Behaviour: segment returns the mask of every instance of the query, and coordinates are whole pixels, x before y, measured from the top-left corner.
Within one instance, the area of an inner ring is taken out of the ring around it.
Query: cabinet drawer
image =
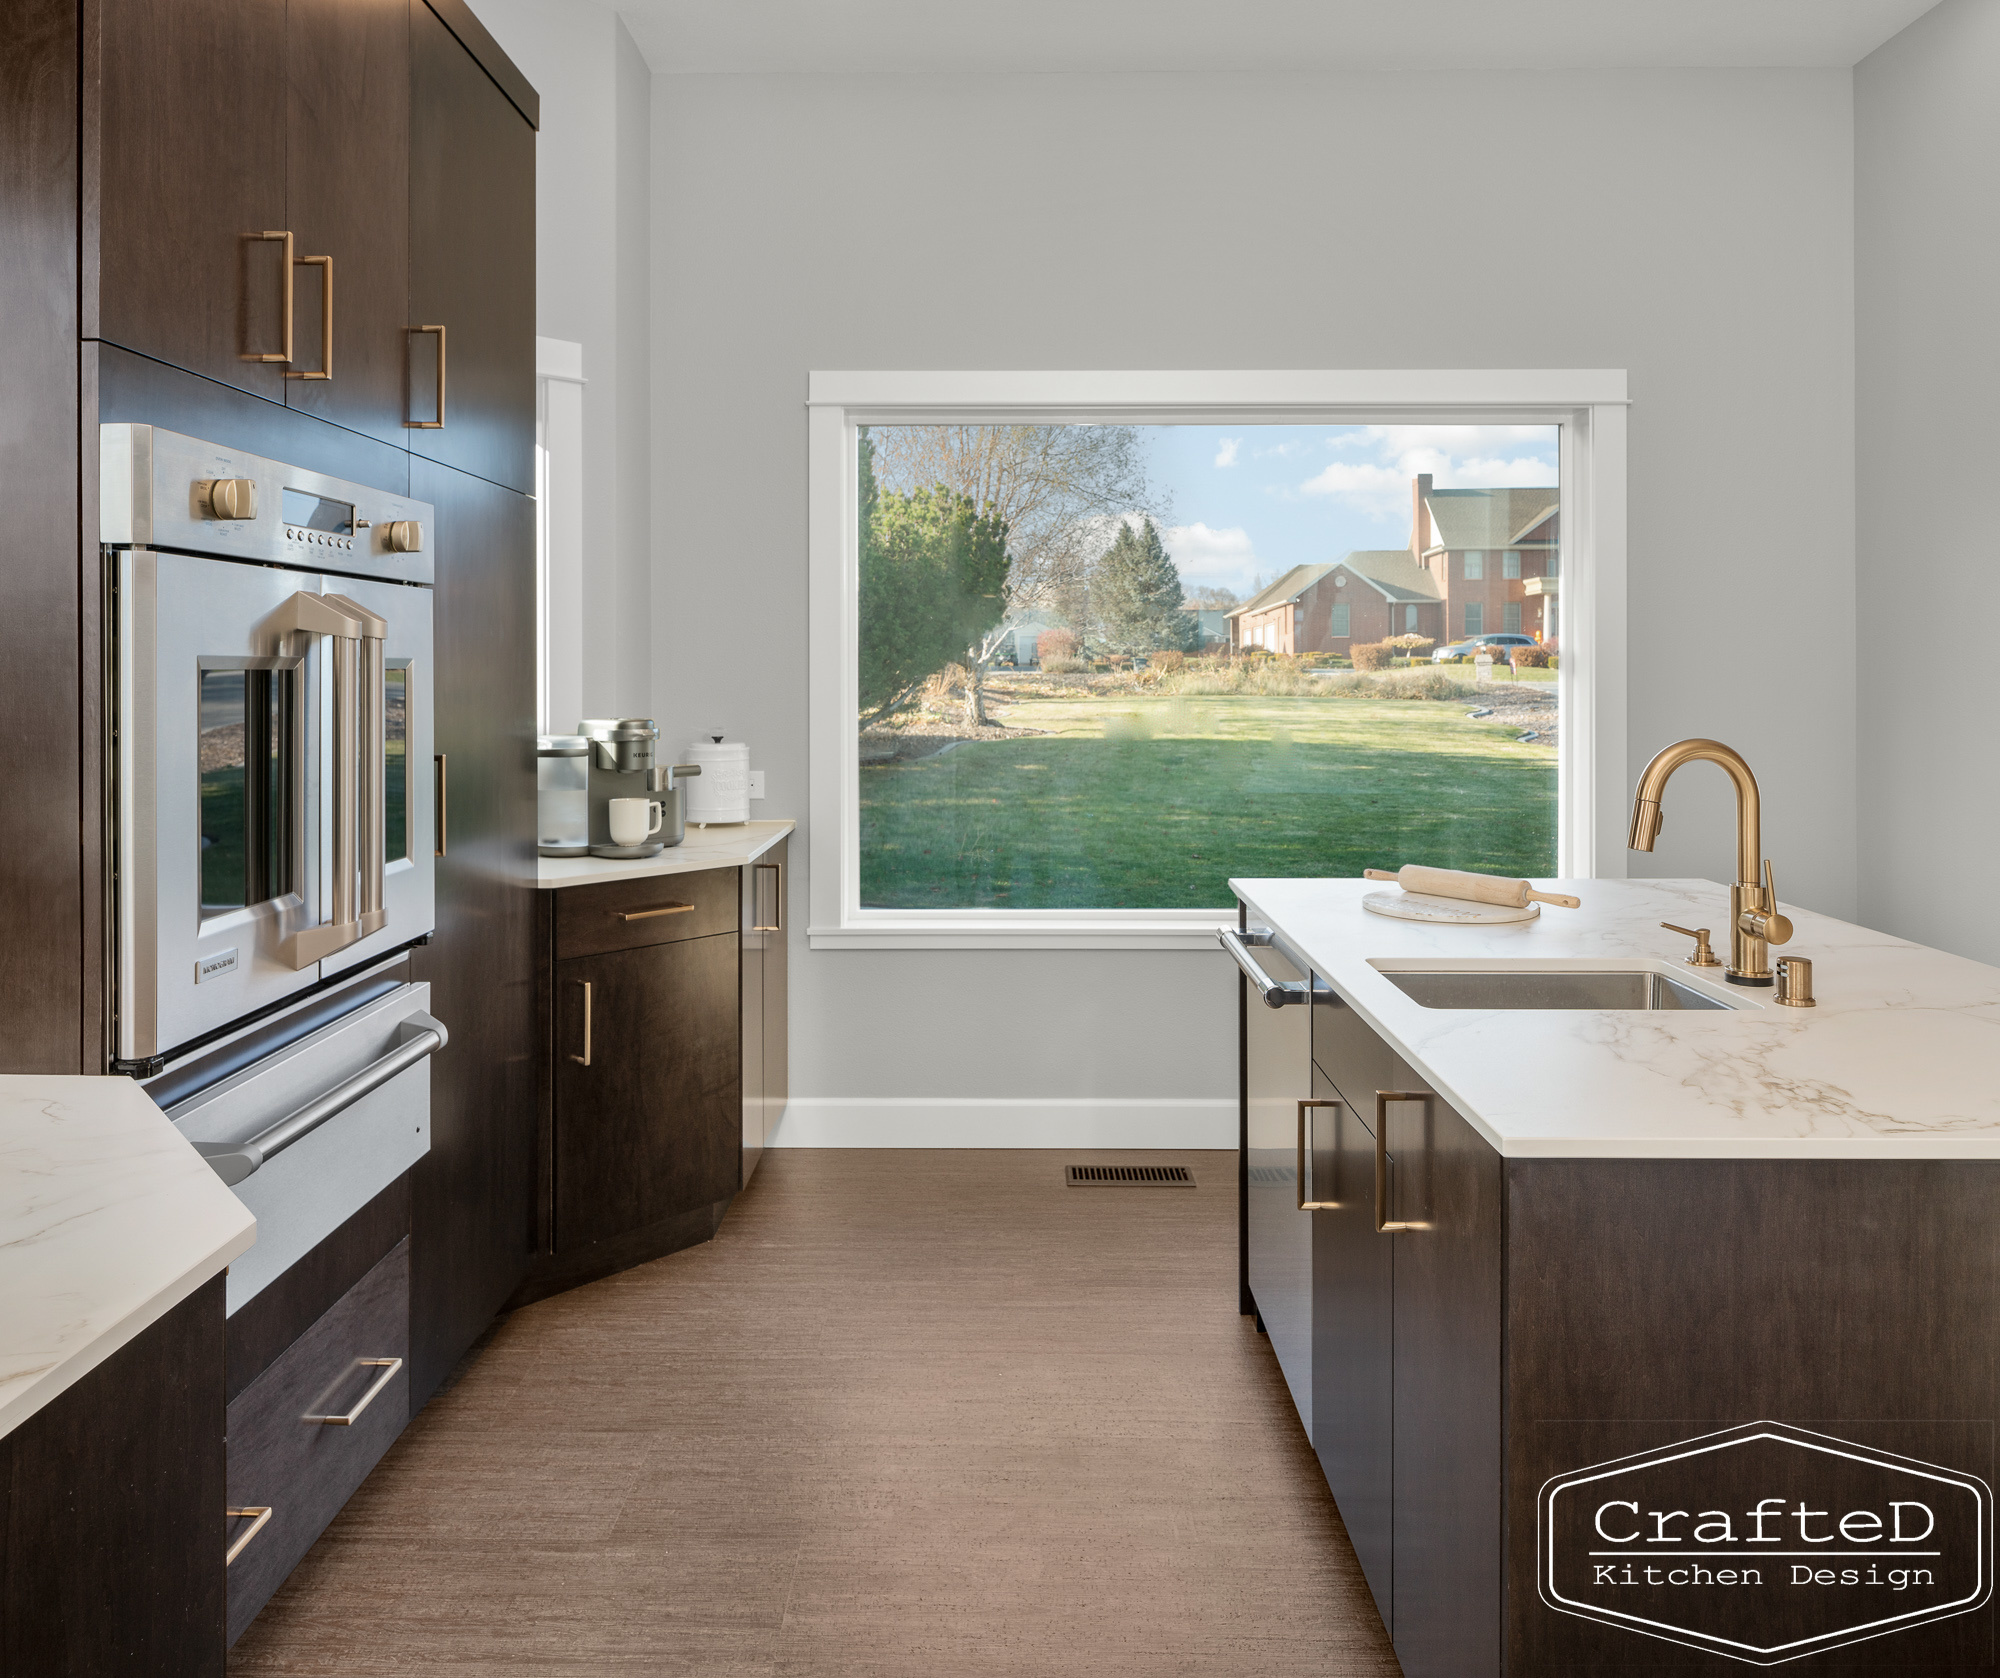
[[[1328,988],[1314,990],[1311,1010],[1311,1051],[1313,1061],[1369,1126],[1374,1124],[1375,1092],[1400,1087],[1395,1081],[1397,1061],[1391,1050],[1337,993]]]
[[[555,893],[555,955],[563,960],[738,931],[739,869],[717,869],[558,889]]]
[[[400,1433],[408,1419],[409,1246],[405,1237],[227,1407],[227,1507],[233,1510],[270,1508],[270,1519],[247,1542],[228,1568],[228,1641],[233,1644]],[[226,1532],[232,1546],[250,1530],[252,1517],[229,1519]],[[322,1420],[334,1415],[353,1418],[345,1426]]]

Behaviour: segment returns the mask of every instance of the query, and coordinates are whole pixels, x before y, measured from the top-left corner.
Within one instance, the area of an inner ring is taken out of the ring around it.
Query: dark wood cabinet
[[[1375,1161],[1372,1090],[1364,1107],[1317,1065],[1313,1069],[1313,1096],[1340,1104],[1322,1112],[1314,1130],[1318,1146],[1330,1149],[1332,1170],[1322,1180],[1316,1156],[1314,1194],[1336,1206],[1312,1213],[1312,1441],[1385,1626],[1394,1632],[1394,1436],[1395,1432],[1394,1239],[1376,1233],[1374,1219]]]
[[[85,8],[84,305],[83,333],[278,401],[285,400],[284,362],[261,359],[284,351],[281,300],[288,282],[284,243],[257,236],[289,230],[287,0],[99,0]],[[303,321],[296,321],[294,349],[302,345]]]
[[[225,1590],[224,1277],[216,1277],[0,1440],[0,1672],[24,1675],[170,1674],[177,1678],[222,1678],[225,1662],[223,1623]]]
[[[534,130],[508,96],[424,0],[410,0],[411,92],[410,174],[409,421],[439,426],[406,432],[413,452],[526,493],[533,491],[534,359]]]
[[[766,972],[771,935],[766,929],[764,902],[767,875],[760,864],[739,870],[741,886],[741,917],[739,986],[740,1114],[740,1186],[747,1185],[761,1159],[765,1132],[766,1064],[765,1059]]]
[[[412,1174],[412,1409],[420,1408],[515,1288],[533,1245],[534,890],[530,885],[535,857],[533,502],[475,477],[419,460],[412,462],[412,494],[437,509],[435,690],[440,852],[436,862],[436,930],[431,943],[412,952],[411,977],[433,985],[433,1011],[450,1025],[451,1042],[433,1061],[431,1151]]]
[[[727,1202],[739,1186],[741,1129],[737,937],[727,933],[561,962],[556,966],[555,1157],[555,1248],[562,1254]]]
[[[287,225],[296,240],[294,358],[284,384],[288,405],[403,447],[409,292],[410,19],[407,0],[288,0]],[[307,376],[329,371],[322,358],[321,323],[330,329],[333,360],[329,379]],[[330,257],[330,268],[304,258]]]

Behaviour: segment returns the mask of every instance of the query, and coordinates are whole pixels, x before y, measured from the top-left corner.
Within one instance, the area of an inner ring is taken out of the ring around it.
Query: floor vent
[[[1068,1186],[1163,1186],[1192,1187],[1197,1186],[1187,1166],[1105,1166],[1071,1165],[1066,1168]]]
[[[1291,1167],[1253,1167],[1249,1167],[1248,1180],[1253,1183],[1291,1185],[1295,1179],[1295,1169]]]

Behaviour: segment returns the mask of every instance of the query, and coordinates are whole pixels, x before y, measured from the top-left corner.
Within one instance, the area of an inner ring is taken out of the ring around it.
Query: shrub
[[[1474,691],[1463,682],[1436,667],[1392,672],[1374,679],[1374,688],[1379,697],[1420,700],[1451,700],[1465,697]]]
[[[1427,656],[1436,645],[1434,639],[1414,633],[1406,633],[1389,638],[1386,644],[1399,650],[1401,655],[1415,661]]]
[[[1087,671],[1090,667],[1086,661],[1073,655],[1053,654],[1042,654],[1038,643],[1038,655],[1042,670],[1047,674],[1075,674]]]
[[[1046,668],[1051,658],[1075,659],[1079,652],[1079,641],[1074,632],[1065,628],[1053,628],[1040,633],[1036,640],[1036,658]]]
[[[1387,642],[1377,643],[1355,643],[1350,646],[1350,654],[1353,668],[1358,671],[1380,671],[1389,668],[1393,655],[1392,644]]]
[[[1149,667],[1164,674],[1172,674],[1180,672],[1185,666],[1186,660],[1185,654],[1179,650],[1167,649],[1150,654]]]

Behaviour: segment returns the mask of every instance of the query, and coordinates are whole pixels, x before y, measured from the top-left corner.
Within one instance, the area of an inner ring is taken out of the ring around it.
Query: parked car
[[[1516,647],[1531,647],[1537,644],[1532,636],[1515,633],[1488,633],[1468,637],[1463,640],[1436,648],[1432,655],[1433,662],[1442,662],[1457,657],[1475,655],[1482,646],[1490,649],[1496,658],[1505,658],[1508,649]]]

